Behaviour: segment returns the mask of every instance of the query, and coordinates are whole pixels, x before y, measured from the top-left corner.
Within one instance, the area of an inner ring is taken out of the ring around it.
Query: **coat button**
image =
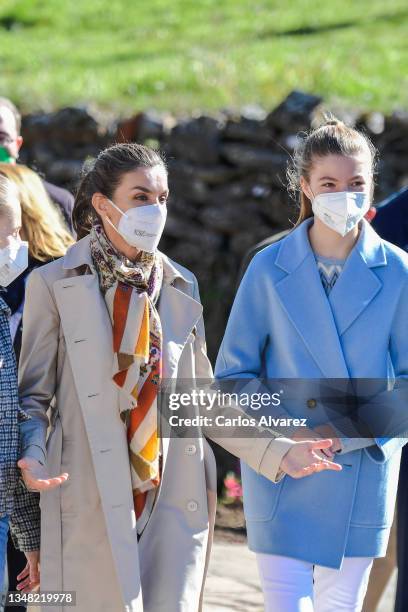
[[[190,444],[185,447],[185,454],[188,455],[195,455],[197,451],[197,449],[195,445],[194,444]]]
[[[308,399],[306,403],[307,403],[307,407],[311,409],[316,407],[317,403],[316,399],[312,398],[310,399]]]
[[[187,510],[190,512],[196,512],[198,508],[198,503],[194,500],[190,500],[187,504]]]

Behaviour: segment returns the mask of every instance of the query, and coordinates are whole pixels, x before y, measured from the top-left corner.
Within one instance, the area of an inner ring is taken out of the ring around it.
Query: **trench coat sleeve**
[[[376,434],[375,439],[376,445],[364,449],[374,461],[383,462],[387,460],[408,441],[408,343],[407,324],[408,302],[408,282],[406,282],[400,297],[393,320],[390,336],[389,350],[395,376],[395,384],[393,389],[379,394],[371,399],[360,411],[360,417],[368,424],[372,431]],[[376,437],[382,433],[382,437]]]
[[[280,465],[284,456],[295,443],[273,431],[268,429],[270,433],[270,438],[260,437],[249,438],[229,437],[217,437],[212,439],[226,450],[242,460],[257,472],[274,482],[279,482],[285,474],[280,470]],[[213,375],[212,367],[207,355],[206,348],[204,322],[202,316],[196,326],[197,331],[195,342],[196,379],[212,379]],[[197,279],[194,279],[194,299],[200,301]],[[204,426],[203,431],[205,436],[206,431]]]
[[[23,330],[22,345],[19,366],[19,393],[21,406],[31,418],[30,423],[30,428],[22,432],[23,451],[25,456],[31,456],[44,461],[46,454],[46,435],[49,422],[47,412],[55,392],[59,330],[59,316],[56,306],[49,289],[39,270],[34,270],[30,275],[27,282],[25,306],[23,316]]]

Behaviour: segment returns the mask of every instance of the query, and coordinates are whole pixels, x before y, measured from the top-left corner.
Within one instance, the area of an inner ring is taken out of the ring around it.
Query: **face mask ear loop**
[[[108,201],[121,215],[126,217],[127,215],[118,207],[117,206],[112,200],[105,196]],[[120,235],[120,233],[118,229],[107,215],[105,218],[114,230]]]
[[[127,217],[127,214],[120,209],[114,202],[105,196],[109,203],[123,216]]]
[[[120,235],[120,233],[118,229],[113,223],[107,215],[105,218],[111,227]]]

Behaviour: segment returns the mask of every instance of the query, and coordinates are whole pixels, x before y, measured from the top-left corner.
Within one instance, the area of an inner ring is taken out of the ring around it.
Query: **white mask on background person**
[[[344,236],[355,227],[368,211],[370,207],[370,195],[366,192],[345,192],[333,192],[318,194],[312,201],[312,208],[314,215],[329,227],[341,235]]]
[[[12,283],[28,266],[28,243],[16,238],[12,238],[9,245],[7,247],[0,249],[0,286],[6,287]]]
[[[132,208],[124,212],[120,209],[110,200],[109,201],[113,206],[122,216],[117,228],[108,217],[107,219],[109,223],[122,237],[129,245],[144,251],[151,253],[155,252],[163,232],[167,216],[167,208],[166,204],[151,204]]]

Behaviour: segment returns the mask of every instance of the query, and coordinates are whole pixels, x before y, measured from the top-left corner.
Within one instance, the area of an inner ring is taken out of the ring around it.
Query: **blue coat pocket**
[[[357,527],[382,528],[390,527],[393,520],[398,481],[400,453],[394,454],[388,461],[379,464],[372,461],[368,455],[363,452],[358,483],[351,520],[351,525]]]
[[[241,461],[241,470],[243,490],[244,510],[246,521],[253,521],[266,522],[272,520],[276,513],[278,506],[280,496],[286,480],[286,476],[278,483],[274,483],[263,476],[257,473],[246,464]]]

